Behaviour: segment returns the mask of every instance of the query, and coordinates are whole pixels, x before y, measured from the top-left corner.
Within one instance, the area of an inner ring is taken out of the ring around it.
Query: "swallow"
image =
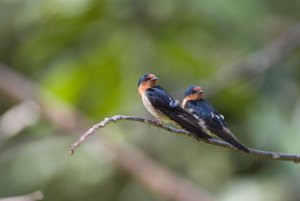
[[[144,75],[139,79],[138,84],[138,92],[142,99],[142,101],[147,110],[156,118],[158,118],[161,122],[175,124],[190,132],[194,138],[198,140],[201,139],[207,140],[208,139],[212,139],[212,137],[203,131],[201,126],[198,124],[198,120],[191,114],[185,110],[181,107],[178,101],[173,98],[159,85],[157,83],[158,78],[153,74],[148,73]]]
[[[245,151],[243,152],[249,153],[249,149],[240,143],[233,133],[229,129],[226,125],[224,118],[224,116],[217,112],[209,102],[205,99],[204,94],[202,87],[192,85],[185,91],[184,98],[182,102],[182,108],[191,113],[194,117],[198,119],[199,125],[202,127],[203,131],[209,134],[213,134],[224,140],[240,150]]]

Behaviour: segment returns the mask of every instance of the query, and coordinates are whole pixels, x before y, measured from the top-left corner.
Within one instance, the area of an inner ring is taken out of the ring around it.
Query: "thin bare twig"
[[[116,115],[111,117],[106,118],[102,121],[96,124],[87,131],[75,142],[70,146],[69,153],[73,154],[76,148],[82,143],[90,136],[94,134],[99,128],[103,128],[108,124],[112,122],[116,122],[122,120],[135,121],[140,122],[160,128],[161,128],[176,134],[180,134],[188,137],[192,137],[191,133],[185,130],[179,129],[162,123],[154,119],[147,119],[142,117],[132,116]],[[265,151],[253,149],[249,149],[250,151],[249,155],[262,158],[274,160],[291,161],[296,163],[300,163],[300,155],[286,154],[284,153]],[[218,146],[237,151],[246,154],[246,153],[239,150],[227,143],[216,139],[209,139],[208,141],[200,140],[201,142],[209,144],[214,146]]]
[[[37,201],[42,200],[44,199],[44,195],[43,192],[39,191],[35,191],[29,194],[17,196],[2,198],[0,198],[0,201]]]

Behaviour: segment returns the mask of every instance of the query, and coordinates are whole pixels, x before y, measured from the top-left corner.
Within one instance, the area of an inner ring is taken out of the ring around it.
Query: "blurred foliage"
[[[209,79],[223,66],[260,49],[300,20],[300,1],[258,0],[247,1],[229,0],[189,0],[185,1],[173,0],[154,1],[138,0],[51,0],[40,1],[36,0],[1,0],[0,5],[0,59],[20,73],[26,75],[87,114],[97,121],[109,115],[122,114],[149,116],[137,95],[137,79],[146,72],[155,73],[160,79],[160,83],[178,99],[183,98],[181,90],[192,84],[206,85],[198,82],[203,78]],[[79,133],[72,133],[72,138],[58,130],[44,119],[22,131],[15,137],[1,142],[0,163],[0,197],[22,194],[38,189],[45,193],[45,200],[143,200],[147,201],[162,200],[112,164],[101,150],[101,146],[95,137],[82,146],[76,155],[71,158],[67,156],[67,147]],[[122,139],[139,147],[157,160],[209,191],[220,200],[288,200],[295,201],[300,199],[300,182],[299,166],[291,163],[277,162],[258,159],[193,142],[189,139],[168,134],[163,131],[130,122],[126,122],[106,128],[106,133],[117,139]],[[299,96],[300,68],[300,52],[296,51],[283,62],[273,67],[251,81],[241,83],[208,99],[226,116],[227,122],[238,137],[245,144],[255,148],[292,153],[300,153],[299,140],[300,101]],[[0,105],[1,114],[17,104],[1,94]]]

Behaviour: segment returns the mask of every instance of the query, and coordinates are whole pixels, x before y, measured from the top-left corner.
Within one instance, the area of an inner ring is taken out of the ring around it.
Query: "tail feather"
[[[223,129],[224,130],[221,130],[213,131],[213,133],[225,141],[229,143],[238,149],[243,151],[247,153],[249,153],[250,152],[248,148],[240,143],[237,139],[232,133],[227,131]]]

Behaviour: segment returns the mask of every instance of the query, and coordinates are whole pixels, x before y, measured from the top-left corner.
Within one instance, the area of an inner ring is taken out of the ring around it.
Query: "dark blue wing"
[[[213,127],[220,129],[226,128],[226,124],[224,120],[224,117],[220,114],[214,110],[212,110],[211,109],[210,114],[208,114],[206,119],[209,124]]]
[[[222,115],[217,112],[206,100],[202,99],[202,100],[188,102],[187,106],[190,111],[195,115],[203,120],[208,128],[222,129],[227,126]]]
[[[241,150],[245,151],[245,152],[249,153],[249,149],[242,145],[234,135],[227,127],[225,122],[223,116],[216,111],[206,100],[198,100],[200,101],[189,102],[187,105],[188,109],[195,115],[199,118],[204,121],[206,128],[212,133]]]
[[[207,138],[212,139],[212,137],[207,134],[203,131],[201,126],[198,124],[198,120],[191,114],[187,112],[187,111],[180,107],[179,103],[168,94],[164,89],[159,86],[157,86],[147,90],[146,93],[147,97],[153,106],[167,116],[172,120],[178,124],[183,128],[189,131],[193,134],[195,138],[202,138],[206,139]]]

